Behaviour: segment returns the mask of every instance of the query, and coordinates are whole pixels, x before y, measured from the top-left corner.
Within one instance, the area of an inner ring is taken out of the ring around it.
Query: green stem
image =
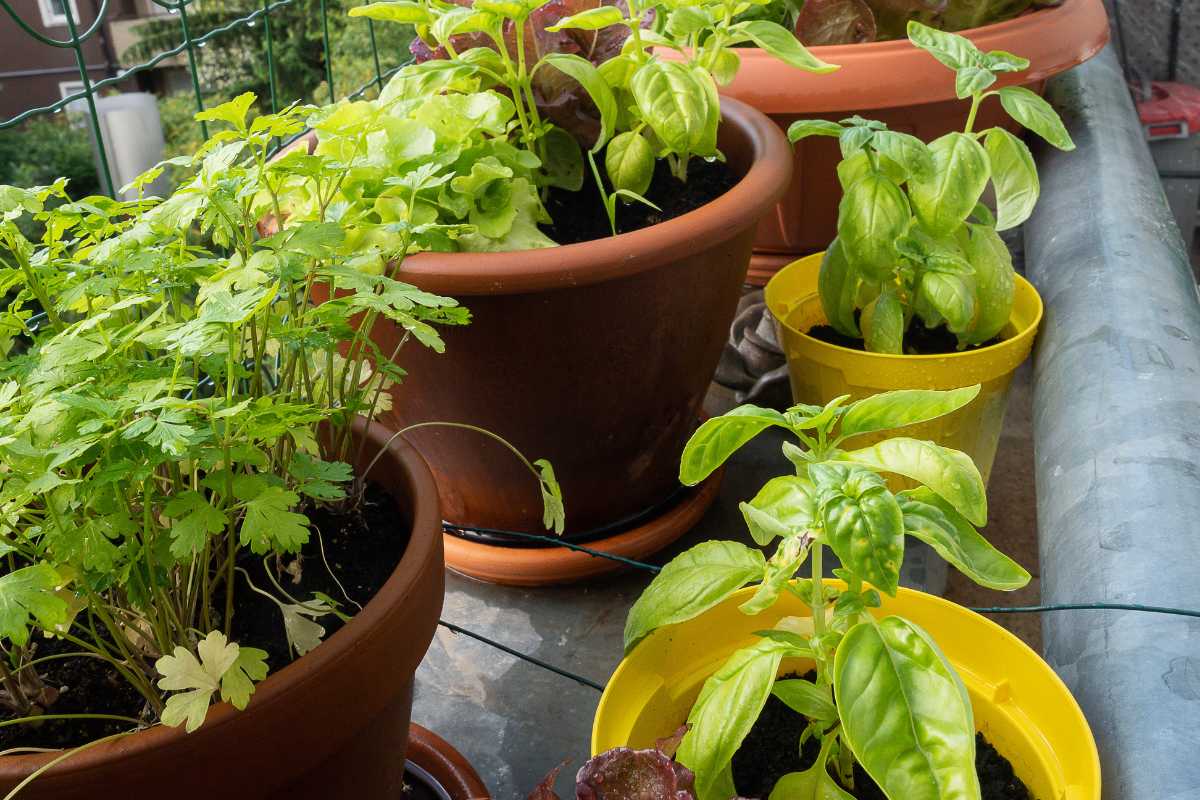
[[[13,800],[23,789],[48,770],[65,760],[79,753],[102,744],[122,738],[134,732],[122,732],[95,740],[84,745],[65,751],[60,755],[34,771],[14,787],[9,793],[4,796],[3,800]]]
[[[969,112],[964,130],[964,133],[968,134],[972,133],[978,111],[985,95],[976,92],[972,99],[972,104]]]

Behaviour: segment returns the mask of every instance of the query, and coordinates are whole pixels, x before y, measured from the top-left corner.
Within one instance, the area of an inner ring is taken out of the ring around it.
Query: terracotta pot
[[[735,312],[757,222],[782,196],[791,174],[791,157],[785,137],[766,117],[736,100],[725,100],[719,145],[741,180],[729,192],[701,208],[657,226],[611,238],[535,251],[480,254],[421,254],[407,259],[399,277],[429,291],[458,298],[473,312],[470,326],[444,329],[445,355],[416,346],[406,347],[397,361],[412,375],[393,391],[393,426],[434,420],[471,423],[503,436],[531,458],[549,458],[563,486],[569,534],[594,531],[660,506],[678,490],[678,458],[693,430]],[[436,474],[445,518],[455,524],[540,533],[542,505],[535,480],[505,447],[470,431],[432,428],[415,431],[410,438]],[[675,524],[650,543],[650,553],[684,532],[698,514],[675,514]],[[400,332],[387,323],[372,333],[383,352],[393,352]],[[604,560],[577,556],[597,570],[611,567]],[[450,566],[471,573],[471,565],[449,559]],[[518,549],[484,545],[504,554]],[[548,581],[577,577],[550,573]],[[603,536],[592,545],[606,550]]]
[[[721,92],[744,101],[768,114],[783,130],[800,118],[842,119],[857,114],[884,122],[893,130],[911,133],[926,141],[963,127],[970,104],[955,98],[954,74],[928,54],[904,40],[813,48],[814,56],[840,66],[839,71],[819,76],[790,67],[757,49],[741,49],[742,65],[734,81]],[[756,255],[750,271],[750,282],[762,286],[779,267],[800,255],[824,249],[836,235],[836,220],[841,191],[835,171],[841,156],[835,139],[812,136],[796,145],[794,178],[783,201],[761,222],[755,242]],[[1044,9],[1000,23],[962,32],[984,50],[1008,50],[1031,60],[1028,71],[1002,76],[997,85],[1024,85],[1039,92],[1047,79],[1096,55],[1108,41],[1109,25],[1102,0],[1064,0],[1060,6]],[[1016,130],[994,97],[983,105],[977,120],[977,129],[1003,124]],[[771,258],[771,254],[789,254],[791,258]]]
[[[409,543],[393,574],[363,610],[318,648],[262,681],[244,712],[223,704],[211,708],[203,726],[189,735],[178,729],[159,726],[76,753],[38,777],[19,794],[21,800],[94,800],[98,798],[149,800],[168,794],[175,800],[210,800],[215,797],[239,800],[327,800],[352,797],[367,800],[393,800],[401,795],[414,672],[431,642],[442,607],[444,577],[440,511],[434,480],[420,456],[408,444],[393,442],[371,474],[395,499],[397,527],[412,531]],[[31,773],[55,757],[55,753],[0,757],[0,792],[8,792]],[[391,434],[378,425],[370,427],[366,459],[371,459]]]
[[[490,800],[490,793],[476,771],[463,755],[441,737],[419,725],[411,724],[409,728],[409,738],[407,754],[408,768],[411,777],[426,784],[433,794],[453,800]]]

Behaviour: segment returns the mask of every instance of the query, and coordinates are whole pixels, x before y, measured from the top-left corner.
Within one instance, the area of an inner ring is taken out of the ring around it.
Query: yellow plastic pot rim
[[[954,353],[934,354],[888,354],[857,350],[821,341],[785,322],[788,312],[816,292],[798,296],[782,296],[788,273],[793,270],[818,269],[824,256],[824,250],[797,260],[779,270],[768,283],[764,291],[764,298],[769,309],[780,325],[799,338],[804,346],[816,351],[824,350],[866,358],[895,362],[948,362],[985,357],[998,358],[1021,351],[1027,353],[1043,317],[1044,309],[1043,303],[1035,287],[1021,275],[1015,275],[1015,294],[1019,302],[1023,299],[1032,304],[1032,316],[1024,321],[1017,319],[1016,303],[1009,322],[1019,329],[1016,335],[988,347]],[[1023,354],[1016,358],[1018,364],[1026,358]]]

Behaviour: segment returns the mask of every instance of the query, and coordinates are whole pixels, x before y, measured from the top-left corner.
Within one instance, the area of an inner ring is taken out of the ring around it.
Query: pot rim
[[[900,586],[894,600],[885,596],[881,607],[870,610],[874,617],[889,615],[889,603],[898,601],[917,606],[939,617],[949,627],[965,628],[980,632],[971,639],[982,641],[1004,640],[1006,664],[1017,660],[1030,666],[1056,697],[1030,697],[1017,694],[1007,685],[997,686],[995,696],[980,696],[978,701],[994,707],[1009,702],[1020,708],[1032,707],[1040,701],[1059,700],[1056,714],[1067,716],[1071,727],[1086,734],[1083,741],[1072,742],[1083,752],[1075,752],[1076,777],[1084,781],[1079,800],[1100,800],[1101,768],[1094,733],[1077,701],[1057,672],[1025,642],[999,624],[959,604],[938,596]],[[619,690],[624,684],[639,685],[646,681],[646,676],[636,674],[642,666],[633,662],[639,649],[647,647],[655,637],[663,637],[669,641],[677,635],[675,629],[694,624],[717,609],[735,609],[753,595],[755,586],[737,590],[712,609],[691,620],[657,629],[636,645],[633,651],[622,659],[608,680],[595,714],[590,745],[591,755],[595,755],[604,748],[602,718],[607,715],[616,716],[624,700]],[[1021,731],[1028,738],[1037,738],[1048,741],[1046,732],[1029,719],[1030,729]],[[951,657],[952,664],[960,674],[972,673],[971,664],[955,663]],[[824,578],[824,585],[845,589],[846,584],[838,579]],[[930,631],[936,642],[940,637]]]
[[[353,424],[356,435],[365,435],[380,448],[386,443],[389,455],[379,460],[382,467],[393,461],[412,498],[412,520],[409,544],[388,580],[352,619],[315,649],[272,674],[256,686],[247,708],[240,711],[225,701],[211,706],[202,727],[191,733],[157,723],[153,726],[74,754],[50,769],[45,775],[64,776],[96,769],[114,761],[130,761],[142,754],[185,739],[190,742],[238,735],[236,728],[240,719],[276,704],[293,702],[293,693],[321,678],[343,661],[354,657],[359,641],[389,624],[389,618],[405,607],[425,571],[432,568],[441,569],[441,519],[437,489],[431,471],[415,448],[400,437],[391,440],[391,432],[378,423],[368,425],[360,416]],[[53,752],[0,757],[0,778],[18,781],[71,750],[58,750]]]
[[[634,275],[706,250],[756,225],[783,196],[791,180],[792,150],[779,128],[759,111],[738,100],[722,96],[722,128],[733,127],[749,144],[750,168],[730,190],[705,205],[677,217],[643,229],[601,239],[541,249],[488,253],[420,253],[405,259],[400,272],[402,278],[419,284],[422,288],[454,296],[514,294],[584,286]]]
[[[722,92],[746,101],[769,114],[814,118],[840,113],[880,111],[956,100],[954,73],[905,39],[857,44],[814,46],[811,50],[816,57],[842,68],[826,75],[815,75],[780,62],[758,48],[741,49],[742,70]],[[984,50],[1011,50],[1031,60],[1026,71],[1001,74],[994,87],[1035,84],[1094,57],[1110,39],[1109,23],[1102,0],[1066,0],[1059,6],[1042,9],[1008,20],[959,32]],[[664,58],[679,59],[680,54],[665,50]]]
[[[1028,35],[1036,35],[1041,27],[1058,23],[1073,24],[1083,8],[1095,0],[1064,0],[1058,5],[1036,9],[1010,19],[953,32],[971,40],[982,49],[990,48],[997,40],[1018,38]],[[818,45],[807,48],[822,60],[832,59],[841,55],[847,55],[851,57],[893,52],[908,53],[919,50],[905,38],[889,40],[837,45]],[[755,57],[770,57],[759,48],[749,48],[755,51]]]
[[[795,297],[783,297],[782,277],[792,270],[801,270],[819,267],[824,251],[798,259],[779,270],[768,283],[764,291],[764,296],[768,309],[778,325],[800,339],[804,346],[814,351],[830,351],[837,359],[856,358],[894,363],[906,362],[916,364],[935,362],[944,363],[961,363],[968,360],[997,360],[1007,357],[1017,358],[1019,364],[1030,350],[1044,314],[1044,304],[1035,287],[1022,275],[1015,273],[1015,295],[1027,300],[1034,307],[1032,316],[1018,315],[1016,308],[1010,313],[1009,323],[1017,328],[1017,334],[996,344],[971,350],[937,354],[891,354],[857,350],[822,341],[783,321],[788,312],[819,293],[814,291]]]

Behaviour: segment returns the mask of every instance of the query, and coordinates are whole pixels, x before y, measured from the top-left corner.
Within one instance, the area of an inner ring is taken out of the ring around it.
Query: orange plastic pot
[[[758,49],[739,50],[743,62],[735,80],[721,91],[758,108],[784,129],[797,119],[818,118],[840,119],[857,114],[884,122],[892,129],[909,133],[928,141],[964,126],[969,104],[955,97],[954,74],[927,53],[902,40],[861,44],[813,47],[812,52],[823,61],[841,66],[836,72],[820,75],[790,67]],[[841,157],[835,139],[812,136],[795,145],[793,180],[783,200],[759,225],[748,281],[762,286],[778,268],[796,256],[824,249],[836,234],[837,209],[841,194],[835,168]],[[1027,71],[1002,76],[996,86],[1023,85],[1040,92],[1046,80],[1096,55],[1109,40],[1109,24],[1102,0],[1065,0],[1061,5],[962,33],[983,50],[1006,50],[1031,60]],[[976,128],[1011,124],[995,98],[982,105]]]

